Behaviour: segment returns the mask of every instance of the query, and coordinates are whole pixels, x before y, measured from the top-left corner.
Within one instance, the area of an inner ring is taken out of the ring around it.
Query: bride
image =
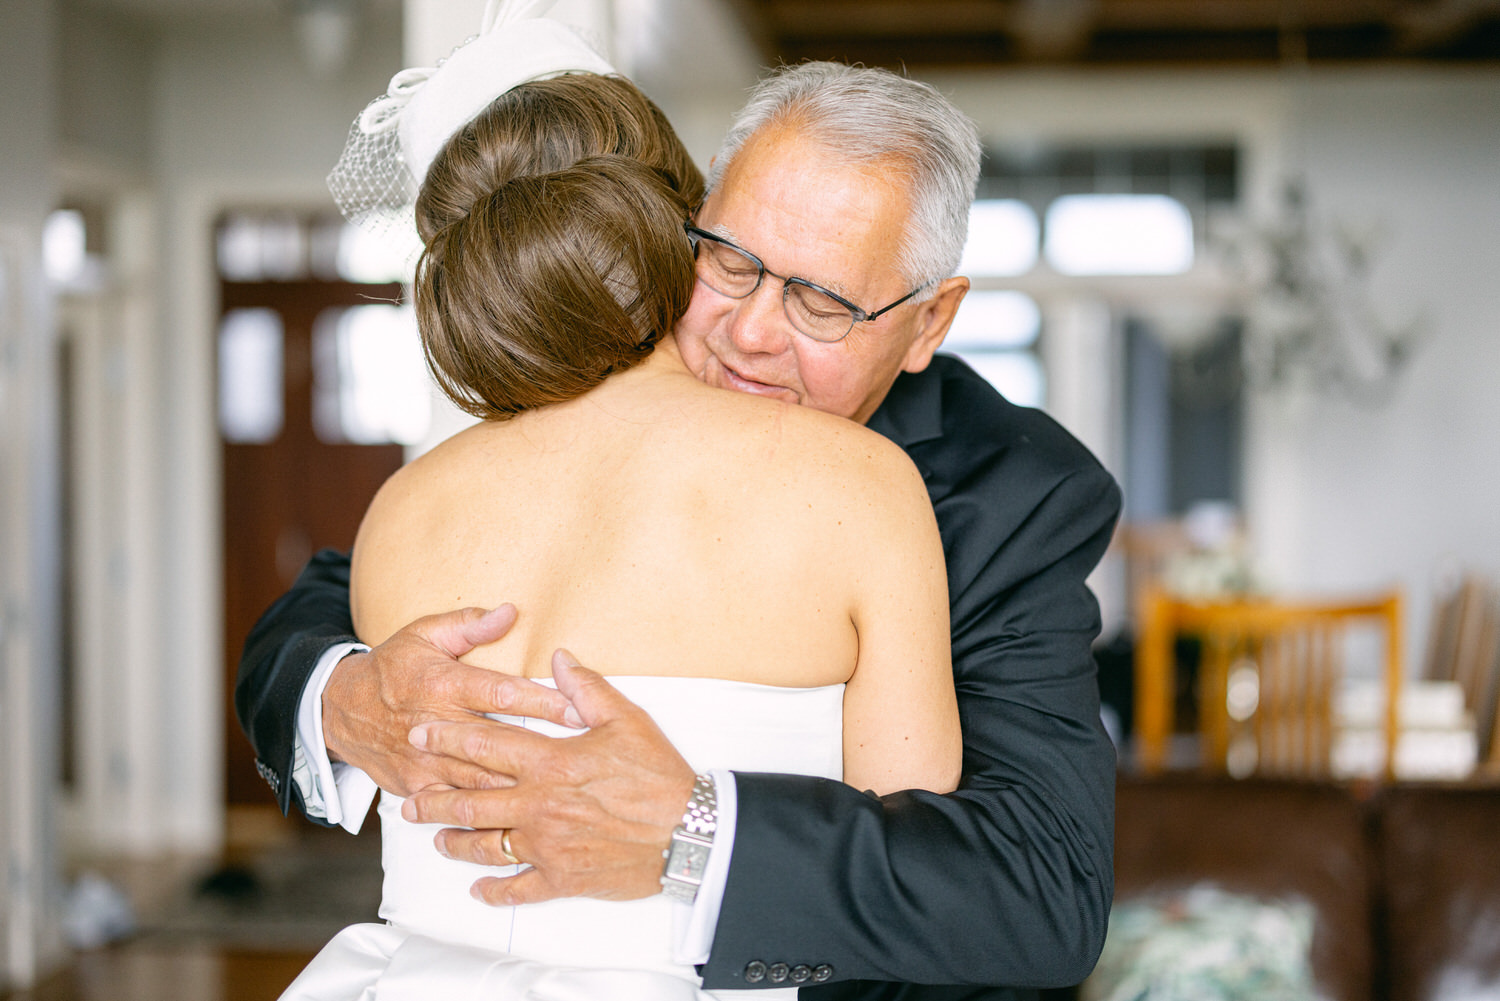
[[[878,793],[915,788],[949,791],[958,783],[961,747],[950,665],[945,569],[935,521],[922,479],[900,448],[858,424],[806,408],[707,387],[687,370],[671,332],[700,279],[712,287],[716,259],[683,226],[703,194],[703,180],[659,110],[567,30],[521,2],[497,11],[492,0],[484,32],[433,71],[405,71],[362,118],[356,140],[393,135],[420,188],[414,212],[423,246],[414,284],[418,321],[429,363],[443,391],[481,421],[398,471],[371,502],[352,556],[352,610],[359,638],[373,645],[425,613],[512,601],[525,611],[504,643],[476,649],[466,661],[530,677],[563,642],[645,709],[694,767],[826,775]],[[673,926],[689,908],[662,895],[624,903],[577,899],[497,909],[470,897],[469,885],[494,871],[443,858],[432,844],[436,828],[404,821],[398,796],[380,799],[385,875],[380,924],[356,925],[339,933],[289,988],[284,998],[705,999],[692,966],[673,961]],[[563,739],[576,732],[535,720],[513,721]]]

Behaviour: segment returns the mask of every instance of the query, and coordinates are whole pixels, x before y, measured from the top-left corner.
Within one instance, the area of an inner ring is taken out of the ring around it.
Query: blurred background
[[[1500,515],[1500,2],[1459,0],[562,0],[554,13],[584,28],[661,106],[704,166],[748,87],[770,64],[825,57],[887,66],[935,84],[978,123],[987,151],[963,269],[975,284],[947,343],[1017,402],[1046,409],[1088,445],[1125,487],[1125,523],[1092,582],[1102,607],[1101,685],[1125,775],[1295,775],[1306,781],[1438,780],[1482,787],[1495,745]],[[403,65],[432,64],[475,30],[482,0],[4,0],[0,17],[0,857],[0,987],[58,997],[130,996],[273,997],[326,935],[378,900],[378,845],[279,817],[228,706],[239,649],[248,627],[320,545],[348,546],[368,496],[399,463],[460,426],[427,386],[394,263],[343,226],[322,183],[356,114]],[[1219,654],[1210,625],[1172,617],[1186,607],[1252,606],[1299,622],[1340,609],[1370,619],[1338,634],[1321,693],[1292,697],[1295,729],[1316,709],[1318,734],[1277,751],[1269,641],[1242,623]],[[120,939],[150,944],[101,968],[88,947]],[[241,953],[272,957],[245,974]]]

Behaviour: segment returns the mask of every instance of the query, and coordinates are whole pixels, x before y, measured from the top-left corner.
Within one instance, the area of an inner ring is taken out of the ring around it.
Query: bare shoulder
[[[455,479],[471,460],[479,444],[479,437],[470,429],[454,436],[402,466],[387,479],[371,502],[363,520],[356,549],[385,541],[389,530],[398,526],[407,531],[424,521],[446,502]]]
[[[464,470],[473,468],[482,449],[483,436],[464,431],[402,466],[386,480],[370,503],[361,522],[351,557],[351,603],[357,633],[364,642],[377,642],[390,632],[389,626],[402,624],[412,616],[405,611],[406,597],[415,587],[426,584],[433,565],[429,557],[450,543],[455,514],[472,491],[463,485]]]
[[[724,414],[739,430],[725,437],[735,442],[732,459],[755,471],[770,492],[781,490],[804,502],[810,498],[833,502],[854,521],[899,519],[910,515],[914,508],[930,512],[930,501],[919,472],[904,450],[882,435],[848,419],[800,406],[714,390],[710,391],[723,397]]]

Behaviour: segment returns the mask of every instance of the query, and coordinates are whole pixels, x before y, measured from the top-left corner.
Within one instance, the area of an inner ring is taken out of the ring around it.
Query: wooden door
[[[272,439],[247,443],[222,439],[223,485],[226,760],[226,794],[229,805],[274,803],[271,791],[255,770],[253,752],[234,715],[232,697],[239,658],[247,633],[265,609],[292,584],[307,558],[320,547],[350,548],[366,506],[380,485],[403,462],[403,448],[397,444],[352,444],[321,439],[314,425],[314,330],[327,312],[401,297],[400,285],[368,285],[335,280],[221,282],[223,315],[239,310],[266,310],[281,320],[282,422]]]

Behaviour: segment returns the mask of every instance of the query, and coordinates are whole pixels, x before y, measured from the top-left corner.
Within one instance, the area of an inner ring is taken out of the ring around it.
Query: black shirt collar
[[[923,372],[899,374],[887,396],[868,421],[867,426],[905,448],[925,441],[942,437],[942,359],[939,355]]]

